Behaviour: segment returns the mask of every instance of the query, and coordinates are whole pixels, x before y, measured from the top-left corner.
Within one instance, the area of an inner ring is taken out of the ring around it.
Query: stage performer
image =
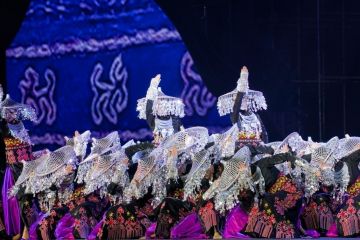
[[[184,104],[180,98],[173,97],[165,95],[162,91],[158,86],[160,82],[161,78],[160,73],[152,79],[149,87],[146,94],[146,97],[138,100],[137,110],[139,113],[139,119],[145,119],[152,130],[153,130],[154,144],[157,145],[164,139],[169,136],[181,130],[182,127],[181,118],[184,117]]]
[[[13,236],[21,234],[20,206],[18,201],[14,195],[8,198],[8,194],[10,191],[21,172],[22,166],[21,161],[29,161],[33,160],[32,149],[32,145],[28,133],[23,124],[22,120],[36,121],[36,116],[35,111],[31,106],[15,102],[15,101],[11,99],[8,94],[3,101],[3,90],[0,85],[0,102],[1,120],[5,123],[2,134],[5,145],[7,167],[5,173],[2,186],[2,195],[5,230],[8,235]]]
[[[343,203],[338,210],[336,216],[336,227],[334,226],[330,227],[327,236],[332,237],[340,236],[343,237],[360,237],[360,222],[359,218],[360,214],[360,172],[359,168],[360,158],[360,152],[359,147],[360,137],[349,137],[342,146],[343,156],[335,165],[335,178],[338,194],[338,199],[342,200]]]
[[[287,162],[294,167],[295,158],[288,145],[287,138],[278,147],[272,156],[265,156],[256,162],[253,162],[251,168],[254,176],[260,174],[259,188],[262,195],[260,195],[258,201],[256,198],[250,212],[248,222],[245,231],[248,234],[253,237],[263,237],[268,238],[272,237],[279,238],[293,238],[297,236],[296,221],[297,221],[299,209],[301,205],[301,199],[302,195],[300,190],[289,175],[285,175],[277,169],[275,165]]]
[[[220,116],[231,114],[231,118],[232,124],[237,126],[238,131],[237,142],[237,148],[238,148],[244,145],[258,145],[261,143],[267,143],[268,138],[266,130],[257,111],[264,109],[267,110],[267,104],[262,92],[249,89],[248,77],[249,75],[248,69],[244,66],[241,70],[240,77],[237,83],[236,89],[219,97],[217,105]]]

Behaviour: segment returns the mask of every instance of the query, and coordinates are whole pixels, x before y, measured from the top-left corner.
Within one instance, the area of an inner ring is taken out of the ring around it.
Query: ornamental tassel
[[[122,224],[115,224],[112,228],[110,232],[109,230],[109,239],[122,239],[126,238],[126,229],[124,225]]]
[[[48,228],[48,224],[49,224],[47,219],[44,219],[41,224],[39,228],[40,228],[40,230],[41,236],[43,240],[50,240]]]
[[[138,238],[143,235],[143,230],[139,223],[136,223],[135,230],[136,237],[135,235],[134,237]]]
[[[82,238],[86,238],[88,235],[90,231],[90,228],[86,222],[81,221],[81,224],[79,230],[79,234],[81,237]]]
[[[160,233],[165,234],[169,232],[168,228],[168,224],[161,221],[157,223],[157,227],[156,232]]]
[[[343,231],[344,236],[348,236],[350,235],[349,226],[348,220],[343,220],[341,223],[341,224]]]
[[[111,239],[116,239],[117,235],[115,234],[117,233],[116,229],[116,225],[115,225],[111,227],[108,225],[108,238]]]
[[[359,232],[359,226],[357,216],[356,218],[355,214],[351,214],[348,220],[349,222],[350,231],[350,235],[352,235]]]
[[[319,225],[321,229],[328,230],[333,222],[333,217],[330,211],[329,210],[326,214],[324,211],[321,211],[319,214]]]
[[[254,230],[255,225],[256,221],[256,217],[254,216],[249,216],[248,225],[247,223],[246,230],[244,231],[249,232],[253,232]]]
[[[127,229],[127,237],[125,238],[129,239],[132,239],[134,235],[134,229],[132,225],[130,223]]]
[[[285,233],[281,231],[277,231],[276,234],[276,238],[279,239],[289,239],[294,238],[294,235],[291,233]]]
[[[265,223],[264,221],[263,226],[265,226],[260,233],[261,236],[267,238],[269,238],[271,235],[273,230],[273,226],[269,223]]]
[[[305,224],[307,229],[318,229],[318,217],[319,217],[315,209],[311,209],[311,210],[306,212],[303,217],[304,219]]]
[[[259,234],[261,237],[268,238],[270,237],[273,230],[273,226],[270,224],[266,222],[262,219],[261,219],[257,221],[254,232]]]
[[[256,233],[260,233],[263,226],[263,221],[260,219],[259,218],[256,222],[256,223],[254,227],[254,232]]]
[[[206,209],[202,215],[201,216],[202,220],[204,223],[207,232],[211,227],[218,225],[217,224],[217,220],[215,211],[211,209]]]
[[[125,226],[123,225],[125,224],[120,224],[119,232],[120,238],[121,239],[127,238],[126,237],[127,231]],[[118,239],[117,237],[116,239]]]

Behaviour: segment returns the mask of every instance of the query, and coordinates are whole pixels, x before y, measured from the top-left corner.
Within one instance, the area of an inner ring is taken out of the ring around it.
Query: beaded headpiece
[[[224,166],[224,170],[222,173],[220,178],[216,180],[204,194],[202,198],[206,200],[214,197],[215,209],[221,212],[232,209],[238,202],[238,197],[239,191],[249,189],[253,190],[252,178],[251,177],[250,163],[251,153],[248,147],[244,145],[229,161],[223,161]]]
[[[210,155],[214,149],[214,145],[208,149],[205,149],[195,154],[192,160],[192,164],[191,169],[187,176],[184,188],[184,199],[185,201],[188,197],[192,197],[194,196],[196,191],[198,191],[201,185],[201,182],[205,175],[207,170],[210,168],[211,164],[211,160]]]
[[[136,109],[139,113],[139,119],[146,119],[146,105],[148,100],[154,100],[152,110],[153,115],[160,116],[171,116],[169,115],[180,117],[184,117],[184,105],[181,99],[179,98],[168,96],[163,93],[160,87],[158,87],[161,79],[161,75],[159,74],[152,78],[149,87],[147,91],[146,97],[142,98],[137,101],[137,107]]]
[[[152,111],[153,115],[160,116],[176,116],[181,118],[185,116],[184,111],[184,104],[182,100],[182,99],[175,97],[165,95],[161,90],[161,88],[158,88],[158,93],[155,99],[153,104]],[[138,100],[136,111],[137,110],[139,113],[139,118],[142,119],[146,119],[146,104],[148,99],[146,98],[142,98]]]
[[[311,157],[311,161],[312,162],[308,163],[304,160],[297,160],[296,164],[301,167],[305,175],[305,196],[308,197],[312,196],[319,188],[321,183],[326,186],[330,186],[334,184],[334,169],[333,169],[335,162],[334,152],[338,146],[339,141],[338,137],[333,137],[335,138],[330,139],[327,143],[322,145],[313,151]]]
[[[238,81],[238,88],[234,90],[219,97],[217,104],[219,114],[222,116],[232,113],[236,97],[239,91],[244,92],[244,96],[241,103],[241,110],[249,111],[252,112],[256,112],[263,109],[266,110],[267,106],[265,98],[262,92],[249,89],[248,76],[248,71],[246,67],[243,67],[241,71],[241,75]]]
[[[35,176],[33,180],[34,190],[34,194],[48,189],[53,185],[59,187],[68,174],[66,169],[67,165],[72,165],[72,167],[75,167],[77,160],[75,152],[71,146],[64,146],[46,155],[39,165],[36,168],[35,172]]]
[[[182,153],[185,153],[192,156],[203,149],[207,143],[208,137],[208,130],[203,127],[192,127],[178,132],[166,139],[146,157],[138,161],[138,166],[135,175],[125,193],[128,202],[132,197],[139,198],[146,194],[150,186],[152,186],[154,198],[152,205],[157,206],[166,195],[166,183],[170,178],[177,179],[177,156]],[[173,150],[176,154],[173,156]]]
[[[33,182],[33,180],[29,178],[34,178],[35,176],[35,171],[38,166],[49,157],[50,152],[46,152],[34,160],[30,161],[21,161],[23,165],[22,171],[20,175],[16,181],[12,189],[10,194],[11,196],[15,196],[21,187],[25,187],[25,192],[28,193],[34,193],[33,191],[31,182]]]
[[[7,94],[4,100],[0,99],[1,103],[0,102],[1,110],[1,117],[7,120],[10,116],[20,121],[23,120],[29,120],[35,122],[37,119],[35,111],[35,109],[30,106],[25,104],[19,103],[10,98],[10,94]]]
[[[230,157],[234,155],[236,146],[236,143],[238,136],[239,131],[237,125],[233,125],[232,127],[225,132],[221,134],[212,135],[215,145],[214,143],[215,150],[214,148],[215,156],[215,162],[217,162],[222,158]]]
[[[126,171],[128,167],[128,159],[123,148],[113,153],[100,156],[89,171],[89,172],[85,181],[86,185],[84,192],[85,194],[89,194],[96,191],[96,190],[100,190],[100,196],[105,196],[107,193],[107,187],[110,183],[114,183],[124,188],[128,182],[128,176]]]
[[[76,155],[82,159],[84,156],[85,158],[88,143],[90,140],[91,131],[86,131],[81,134],[79,134],[76,130],[75,135],[75,136],[71,138],[69,138],[65,136],[66,145],[72,146],[74,148]]]
[[[337,160],[341,160],[341,159],[346,157],[350,155],[356,151],[360,150],[360,137],[351,137],[349,136],[339,140],[339,144],[338,147],[335,152],[334,155]]]
[[[114,152],[121,149],[119,148],[121,148],[119,135],[117,131],[114,131],[106,136],[106,137],[99,139],[92,138],[92,145],[90,154],[79,164],[76,179],[77,183],[82,183],[87,174],[92,167],[96,159],[101,155]]]

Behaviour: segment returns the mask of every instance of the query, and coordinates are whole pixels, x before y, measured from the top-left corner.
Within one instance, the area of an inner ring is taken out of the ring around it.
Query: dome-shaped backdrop
[[[153,0],[50,0],[46,1],[32,0],[21,28],[7,52],[7,73],[8,91],[14,99],[30,104],[35,107],[39,118],[36,124],[28,125],[33,143],[40,145],[58,145],[64,143],[63,135],[72,135],[75,130],[83,131],[90,128],[96,138],[114,130],[119,130],[122,140],[150,138],[151,133],[145,121],[137,119],[136,104],[137,100],[145,95],[151,78],[158,73],[162,74],[161,86],[165,94],[182,97],[186,105],[185,127],[200,125],[208,127],[214,132],[229,124],[228,119],[220,119],[216,109],[216,99],[207,89],[194,67],[193,61],[175,28]]]

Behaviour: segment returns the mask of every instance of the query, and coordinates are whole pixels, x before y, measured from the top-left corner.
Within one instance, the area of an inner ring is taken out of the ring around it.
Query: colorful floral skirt
[[[360,176],[353,185],[349,187],[347,192],[349,193],[350,197],[343,205],[338,212],[336,216],[336,220],[338,232],[339,235],[347,237],[360,236]]]
[[[152,210],[151,206],[147,203],[140,208],[138,205],[139,204],[131,203],[126,205],[119,205],[112,207],[107,211],[105,220],[104,220],[102,228],[98,234],[98,238],[101,239],[113,240],[118,239],[134,239],[139,238],[144,236],[146,229],[152,224],[147,214],[151,214]]]
[[[67,213],[68,209],[66,208],[55,208],[57,209],[52,209],[49,214],[42,214],[38,219],[30,228],[30,239],[46,240],[55,239],[56,239],[55,232],[55,231],[57,224],[62,217]]]
[[[338,205],[337,205],[335,201],[330,194],[324,193],[318,193],[313,196],[310,201],[303,209],[301,216],[302,226],[307,230],[315,230],[324,235],[330,228],[335,222],[334,213]]]
[[[180,221],[190,214],[194,212],[195,210],[194,206],[190,203],[176,198],[166,197],[162,202],[154,211],[157,220],[156,223],[156,227],[155,232],[156,238],[166,239],[171,237],[171,231],[172,227],[176,225]]]
[[[201,201],[199,204],[200,206],[197,212],[202,225],[203,226],[205,231],[209,236],[213,236],[215,229],[218,233],[219,231],[219,225],[218,227],[219,219],[219,213],[215,210],[213,201],[211,200],[207,200],[209,201]]]
[[[302,194],[296,187],[295,183],[285,176],[280,176],[270,189],[260,200],[259,204],[255,203],[250,212],[247,226],[245,232],[253,236],[267,238],[292,238],[296,237],[296,233],[295,224],[297,219],[298,211],[301,205],[301,201],[300,201]]]

